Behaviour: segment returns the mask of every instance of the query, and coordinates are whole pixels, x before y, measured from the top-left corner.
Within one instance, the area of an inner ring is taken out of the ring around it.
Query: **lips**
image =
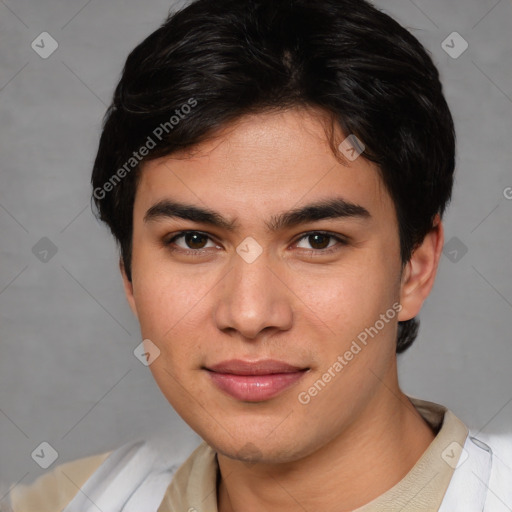
[[[285,373],[290,373],[300,371],[305,369],[291,365],[281,361],[269,359],[265,360],[250,362],[236,359],[228,361],[225,361],[207,368],[210,370],[219,373],[241,375],[263,375]]]
[[[216,364],[205,368],[213,382],[220,390],[236,399],[244,401],[255,402],[268,400],[278,395],[301,379],[308,369],[288,364],[282,361],[268,359],[251,362],[235,359]]]

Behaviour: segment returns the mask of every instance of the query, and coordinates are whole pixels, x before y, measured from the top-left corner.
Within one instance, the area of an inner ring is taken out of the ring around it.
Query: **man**
[[[396,355],[410,346],[418,332],[417,316],[433,285],[443,244],[442,216],[451,197],[454,163],[454,127],[435,66],[419,42],[400,25],[364,1],[332,0],[199,0],[172,16],[129,55],[105,121],[92,176],[93,194],[100,217],[109,226],[121,249],[120,267],[128,301],[139,322],[150,370],[169,403],[205,441],[188,458],[177,453],[171,436],[128,444],[107,453],[61,465],[28,487],[15,487],[11,499],[14,511],[53,510],[248,512],[264,510],[297,511],[499,511],[512,509],[512,460],[509,439],[475,437],[455,415],[440,405],[405,396],[398,383]]]

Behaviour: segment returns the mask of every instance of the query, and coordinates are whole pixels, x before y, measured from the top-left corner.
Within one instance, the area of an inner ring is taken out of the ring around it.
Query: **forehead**
[[[389,215],[394,206],[382,182],[378,168],[361,156],[352,161],[335,158],[325,130],[327,119],[317,112],[297,109],[286,111],[248,115],[218,131],[213,138],[190,149],[148,162],[142,168],[136,196],[135,208],[141,215],[156,202],[170,198],[222,210],[228,216],[239,218],[244,211],[249,222],[260,216],[265,217],[279,211],[330,197],[342,197],[351,202],[362,205],[374,215]],[[334,136],[338,144],[347,136],[338,129]]]

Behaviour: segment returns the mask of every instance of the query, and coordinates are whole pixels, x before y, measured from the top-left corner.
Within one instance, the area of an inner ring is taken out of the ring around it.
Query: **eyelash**
[[[326,249],[312,249],[308,250],[312,257],[315,255],[320,256],[333,253],[340,250],[340,246],[344,246],[348,245],[348,241],[344,238],[326,231],[313,231],[302,234],[294,243],[294,245],[306,238],[313,235],[321,235],[326,236],[337,241],[339,244]],[[210,240],[213,240],[208,234],[200,231],[190,230],[182,231],[176,234],[170,239],[164,242],[165,246],[167,246],[174,252],[179,252],[187,256],[203,256],[208,249],[200,249],[192,250],[194,249],[187,250],[180,248],[172,247],[176,240],[183,237],[188,234],[197,234],[205,236]]]

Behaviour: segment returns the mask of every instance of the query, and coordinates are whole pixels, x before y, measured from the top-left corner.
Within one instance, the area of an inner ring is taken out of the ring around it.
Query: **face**
[[[264,461],[291,461],[310,454],[341,434],[394,376],[397,320],[404,320],[404,283],[401,267],[397,220],[394,207],[375,166],[361,156],[352,161],[339,162],[329,148],[321,116],[302,109],[248,116],[220,131],[217,137],[187,153],[176,154],[147,163],[142,170],[134,205],[132,283],[124,279],[128,300],[139,321],[143,338],[151,340],[147,350],[159,354],[149,367],[164,396],[189,425],[216,450],[229,457],[252,458]]]

